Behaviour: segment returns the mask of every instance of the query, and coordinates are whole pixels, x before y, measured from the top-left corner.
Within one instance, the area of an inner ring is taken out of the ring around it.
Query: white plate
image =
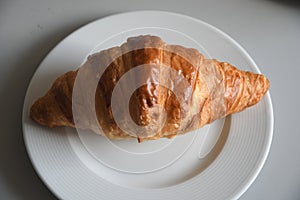
[[[179,44],[197,48],[208,57],[212,57],[229,62],[242,69],[259,73],[259,69],[251,58],[241,46],[227,35],[209,24],[183,15],[157,11],[142,11],[115,15],[104,18],[91,23],[81,28],[70,35],[54,48],[42,62],[32,79],[25,98],[23,113],[23,127],[25,143],[34,167],[47,186],[61,199],[133,199],[215,199],[236,199],[242,195],[258,175],[266,159],[271,144],[273,129],[273,111],[269,93],[256,105],[242,112],[218,121],[195,132],[169,140],[165,139],[138,144],[134,141],[120,141],[111,143],[99,136],[87,134],[82,137],[72,128],[57,128],[51,129],[40,126],[30,120],[29,115],[29,110],[34,100],[44,94],[56,77],[69,70],[76,69],[90,52],[115,45],[119,45],[129,36],[151,33],[160,36],[168,43]],[[197,154],[200,150],[201,139],[200,134],[217,135],[222,130],[220,138],[212,151],[204,159],[199,159]],[[155,156],[145,160],[145,155],[153,151]],[[134,156],[129,156],[130,152],[135,152]]]

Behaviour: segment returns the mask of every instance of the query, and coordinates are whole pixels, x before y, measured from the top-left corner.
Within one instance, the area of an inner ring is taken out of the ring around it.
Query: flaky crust
[[[168,45],[158,37],[147,35],[130,38],[119,47],[114,47],[89,56],[87,62],[94,64],[87,67],[80,67],[92,76],[100,78],[95,95],[95,108],[98,121],[107,137],[112,139],[132,138],[136,137],[121,130],[113,118],[111,104],[111,96],[114,88],[122,76],[131,69],[146,64],[156,66],[144,72],[143,76],[160,81],[171,80],[174,91],[152,81],[138,88],[130,98],[129,109],[132,120],[140,126],[149,126],[152,119],[158,124],[164,124],[160,131],[150,126],[148,136],[139,137],[139,132],[136,136],[140,141],[165,137],[170,138],[204,126],[219,118],[244,110],[260,101],[269,88],[269,80],[263,75],[239,70],[228,63],[206,59],[197,50],[176,45]],[[75,126],[72,111],[72,97],[74,84],[78,70],[68,72],[57,79],[47,93],[32,105],[30,113],[31,118],[40,124],[51,127],[60,126]],[[178,75],[182,76],[192,88],[189,92],[182,86],[182,82],[177,81]],[[90,122],[85,122],[79,128],[97,131]],[[163,107],[167,116],[163,119],[161,113],[154,109],[158,105]],[[101,77],[99,77],[99,68],[108,66]],[[168,66],[177,72],[173,73],[160,66]],[[176,90],[182,92],[181,99],[175,96]],[[140,77],[131,77],[131,81],[135,82]],[[122,55],[114,59],[114,55]]]

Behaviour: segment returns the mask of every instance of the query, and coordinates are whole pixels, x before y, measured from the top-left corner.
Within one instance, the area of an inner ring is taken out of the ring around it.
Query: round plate
[[[79,29],[67,37],[51,51],[38,68],[31,81],[25,99],[23,111],[23,128],[25,143],[32,162],[37,172],[52,192],[62,199],[133,199],[216,199],[236,199],[240,197],[256,178],[266,159],[271,143],[273,131],[273,111],[269,93],[256,105],[240,113],[234,114],[224,119],[219,120],[192,133],[177,137],[172,140],[163,139],[139,144],[135,141],[120,141],[108,142],[106,138],[88,133],[78,135],[75,129],[67,128],[48,128],[40,126],[32,121],[29,117],[30,107],[36,99],[44,94],[58,76],[68,71],[78,68],[89,53],[95,49],[108,48],[122,43],[126,37],[144,34],[151,34],[159,36],[168,43],[183,45],[196,48],[206,56],[229,62],[241,69],[260,73],[258,68],[252,59],[240,45],[227,35],[213,26],[199,20],[178,14],[156,11],[138,11],[110,16],[91,23]],[[216,144],[207,156],[199,158],[200,144],[204,139],[199,135],[217,135],[221,134]],[[185,37],[179,39],[171,34],[165,34],[169,31]],[[111,40],[112,36],[120,40]]]

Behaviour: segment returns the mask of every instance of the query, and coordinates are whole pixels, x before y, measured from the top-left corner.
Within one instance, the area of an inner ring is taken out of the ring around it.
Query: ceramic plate
[[[149,199],[169,199],[212,200],[236,199],[241,196],[256,178],[266,159],[271,144],[273,129],[273,111],[269,93],[256,105],[244,111],[220,120],[191,133],[171,139],[163,139],[139,144],[135,140],[129,141],[110,141],[105,138],[91,133],[81,134],[77,133],[76,129],[68,128],[47,128],[34,123],[29,117],[29,110],[34,101],[48,90],[55,78],[69,70],[73,70],[80,66],[88,55],[99,50],[122,44],[127,37],[147,34],[158,35],[169,44],[178,44],[197,49],[207,57],[229,62],[241,69],[261,73],[250,56],[239,44],[226,34],[218,29],[202,21],[182,15],[172,13],[156,11],[140,11],[115,15],[100,19],[82,27],[64,39],[51,51],[39,66],[32,79],[25,98],[23,113],[23,127],[25,143],[32,162],[40,177],[55,195],[62,199],[116,199],[120,200]]]

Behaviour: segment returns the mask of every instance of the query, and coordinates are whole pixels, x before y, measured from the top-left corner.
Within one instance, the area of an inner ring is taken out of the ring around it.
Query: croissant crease
[[[220,62],[214,59],[207,59],[195,49],[187,48],[177,45],[169,45],[156,36],[145,35],[141,36],[128,38],[127,42],[118,47],[114,47],[89,56],[85,64],[75,71],[70,71],[57,78],[48,92],[42,97],[36,100],[30,110],[30,117],[39,124],[50,127],[63,126],[69,126],[92,131],[106,136],[110,139],[136,138],[140,141],[158,139],[164,137],[169,138],[192,131],[212,122],[217,119],[243,110],[259,102],[268,90],[270,81],[263,75],[239,70],[227,62]],[[119,110],[120,125],[125,127],[130,119],[142,130],[136,130],[135,135],[124,131],[116,121],[113,114],[112,106],[112,95],[115,87],[125,74],[143,65],[147,68],[138,75],[128,75],[129,79],[124,84],[120,84],[119,96],[120,106],[130,85],[137,83],[142,80],[148,80],[133,92],[127,105],[131,117],[125,117],[123,112]],[[81,75],[80,73],[86,74],[84,82],[87,86],[92,80],[97,81],[95,88],[93,105],[87,107],[85,95],[94,91],[92,86],[79,90],[81,95],[74,102],[74,85]],[[80,120],[76,120],[72,108],[72,104],[79,105]],[[91,108],[95,110],[96,122],[84,112]],[[98,123],[104,132],[99,132]],[[158,84],[164,82],[166,85]]]

